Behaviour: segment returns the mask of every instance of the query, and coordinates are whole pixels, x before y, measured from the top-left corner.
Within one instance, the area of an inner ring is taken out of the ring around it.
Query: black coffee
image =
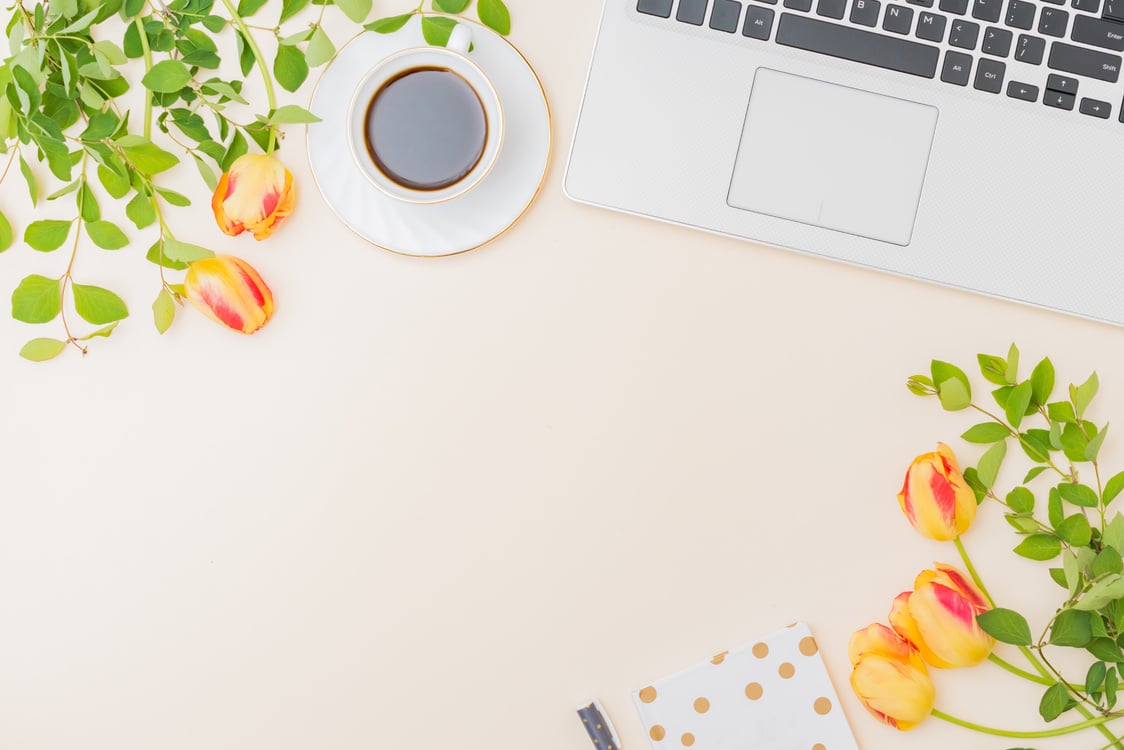
[[[388,178],[405,187],[420,190],[439,190],[455,184],[471,172],[480,160],[488,137],[488,125],[483,104],[472,87],[458,73],[442,68],[425,67],[404,71],[384,84],[372,98],[366,113],[366,135],[368,152],[375,164]]]

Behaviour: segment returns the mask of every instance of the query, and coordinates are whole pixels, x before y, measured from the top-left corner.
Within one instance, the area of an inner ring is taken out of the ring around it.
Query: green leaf
[[[1052,487],[1049,492],[1048,497],[1048,518],[1051,526],[1056,526],[1060,524],[1064,518],[1064,512],[1062,499],[1056,487]]]
[[[221,161],[220,166],[224,172],[230,169],[231,166],[238,158],[247,153],[248,149],[248,144],[241,129],[235,131],[230,144],[225,153]]]
[[[510,17],[508,9],[502,0],[478,0],[477,9],[480,20],[486,25],[502,35],[510,34]]]
[[[1014,384],[1018,381],[1019,351],[1013,342],[1009,348],[1005,373],[1006,378],[1008,383]]]
[[[86,224],[86,230],[91,240],[100,248],[111,250],[119,249],[128,245],[129,241],[126,235],[114,223],[107,221],[96,221]]]
[[[451,18],[436,16],[423,16],[421,24],[424,39],[429,45],[442,47],[446,45],[457,22]]]
[[[24,358],[31,361],[36,362],[48,361],[58,356],[65,348],[67,342],[49,338],[37,338],[29,341],[21,348],[19,355]]]
[[[162,288],[152,306],[155,326],[159,334],[165,333],[170,327],[174,320],[176,310],[174,301],[170,293],[165,289]]]
[[[1082,573],[1082,566],[1076,555],[1071,552],[1067,552],[1063,554],[1063,565],[1064,581],[1070,597],[1074,597],[1081,587],[1084,581]]]
[[[1011,435],[1009,430],[1003,425],[996,422],[984,422],[973,426],[963,433],[961,436],[964,440],[971,443],[988,444],[1002,440]]]
[[[191,205],[190,199],[178,192],[165,188],[156,187],[156,192],[166,201],[171,205],[179,207],[186,207]]]
[[[1091,527],[1086,517],[1082,513],[1077,513],[1066,518],[1055,527],[1055,532],[1065,542],[1075,547],[1082,547],[1088,545],[1091,540]]]
[[[1045,721],[1049,722],[1054,720],[1074,705],[1070,698],[1066,686],[1060,683],[1056,683],[1046,690],[1041,700],[1039,708],[1040,714]]]
[[[998,442],[991,446],[981,457],[977,468],[979,480],[984,487],[990,489],[994,484],[999,470],[1006,453],[1006,442]]]
[[[310,37],[306,50],[306,61],[310,68],[315,68],[328,62],[335,56],[335,47],[327,33],[318,25]]]
[[[1056,583],[1063,588],[1068,588],[1065,578],[1064,570],[1059,568],[1050,568],[1048,571],[1052,579]]]
[[[414,13],[409,13],[401,15],[383,18],[365,25],[364,28],[373,32],[385,34],[392,33],[400,29],[413,17]]]
[[[0,211],[0,252],[7,250],[12,244],[14,239],[12,227],[4,214]]]
[[[1047,405],[1047,412],[1049,419],[1058,422],[1067,423],[1077,421],[1076,415],[1070,402],[1052,402]]]
[[[288,46],[279,46],[274,63],[273,70],[278,83],[287,91],[294,92],[299,89],[308,76],[309,68],[303,52],[299,48]]]
[[[1124,562],[1119,551],[1110,546],[1105,546],[1097,555],[1092,564],[1090,570],[1092,577],[1099,578],[1109,574],[1120,574],[1124,569]]]
[[[1074,609],[1086,611],[1098,610],[1105,607],[1108,603],[1124,596],[1124,578],[1117,574],[1110,574],[1096,583],[1073,605]]]
[[[1085,459],[1089,461],[1096,461],[1101,447],[1107,435],[1109,425],[1107,422],[1105,426],[1089,439],[1085,449]]]
[[[975,467],[969,467],[963,470],[964,479],[970,488],[972,489],[978,504],[983,502],[987,494],[987,489],[980,482],[978,476],[978,472]]]
[[[980,628],[1000,642],[1021,646],[1027,646],[1032,643],[1029,625],[1023,616],[1013,610],[1000,608],[995,608],[977,616],[976,620]]]
[[[280,16],[279,23],[283,23],[291,18],[305,8],[309,4],[310,0],[283,0],[282,7],[282,11]]]
[[[351,21],[361,24],[366,20],[370,13],[372,8],[372,0],[335,0],[335,5],[340,8]]]
[[[61,309],[61,285],[59,279],[49,279],[40,275],[29,275],[23,279],[12,295],[12,317],[16,320],[27,323],[38,324],[50,322],[58,315]]]
[[[1053,391],[1055,380],[1055,370],[1049,358],[1043,358],[1036,366],[1032,372],[1031,378],[1033,402],[1040,405],[1045,405]]]
[[[1046,466],[1037,466],[1029,470],[1023,480],[1024,484],[1028,483],[1040,475],[1049,468]]]
[[[914,375],[907,379],[907,389],[913,394],[924,397],[926,396],[935,395],[935,388],[931,379],[927,376],[918,374]]]
[[[1075,610],[1063,610],[1055,619],[1050,631],[1049,642],[1054,645],[1068,647],[1084,648],[1092,639],[1091,622],[1092,616],[1087,612]]]
[[[149,197],[142,193],[137,193],[129,202],[126,207],[126,215],[134,224],[138,229],[142,229],[154,223],[156,219],[155,213]]]
[[[149,176],[156,174],[171,168],[179,162],[178,158],[146,139],[136,136],[129,136],[117,140],[122,147],[126,158],[141,172]]]
[[[1075,462],[1084,461],[1088,444],[1088,439],[1085,433],[1081,428],[1081,423],[1067,423],[1062,431],[1061,440],[1064,453],[1070,460]]]
[[[162,239],[159,239],[152,244],[146,254],[146,259],[151,262],[162,267],[177,270],[183,270],[188,267],[186,263],[171,260],[162,254],[162,249],[163,243]]]
[[[1018,513],[1029,513],[1033,511],[1035,500],[1033,493],[1024,487],[1016,487],[1009,492],[1005,499],[1008,506],[1014,511]]]
[[[97,174],[102,185],[110,196],[116,199],[121,199],[130,191],[131,187],[129,179],[118,174],[102,165],[98,165]]]
[[[252,16],[265,5],[267,0],[240,0],[238,7],[238,14],[244,18]]]
[[[1124,491],[1124,471],[1113,476],[1105,483],[1103,493],[1103,502],[1107,505],[1120,494],[1121,491]]]
[[[433,4],[435,9],[446,13],[455,14],[459,14],[467,7],[469,0],[434,0]]]
[[[97,337],[108,338],[120,323],[118,322],[113,322],[86,335],[78,338],[79,341],[87,341]]]
[[[1095,638],[1086,648],[1087,651],[1097,658],[1109,662],[1124,662],[1124,654],[1112,639],[1108,638]]]
[[[273,112],[266,120],[266,124],[299,124],[319,122],[322,119],[314,115],[306,109],[298,105],[284,105]]]
[[[33,249],[43,252],[48,252],[58,249],[66,240],[69,235],[72,223],[71,221],[57,220],[39,220],[28,225],[25,231],[24,240]]]
[[[77,201],[80,208],[80,216],[87,222],[97,221],[101,218],[100,209],[97,200],[89,186],[87,181],[83,178],[80,185]]]
[[[123,319],[128,316],[128,310],[123,300],[116,294],[101,287],[72,283],[75,308],[79,315],[88,322],[95,325],[102,325]]]
[[[142,84],[148,89],[157,93],[175,93],[182,90],[192,78],[191,72],[183,62],[175,59],[167,59],[157,63],[142,77]]]
[[[1029,513],[1021,514],[1015,514],[1006,514],[1005,517],[1009,524],[1020,534],[1028,534],[1035,533],[1038,529],[1038,523]]]
[[[1102,539],[1104,544],[1112,547],[1124,555],[1124,516],[1120,513],[1116,513],[1106,526]]]
[[[1116,705],[1117,699],[1117,692],[1119,684],[1118,676],[1119,666],[1108,670],[1105,681],[1105,691],[1104,689],[1106,704],[1110,710]]]
[[[1007,363],[1003,358],[992,355],[980,354],[977,357],[981,372],[985,379],[992,383],[1002,386],[1009,384],[1006,378],[1006,371]]]
[[[1051,449],[1056,450],[1061,450],[1063,447],[1061,439],[1062,429],[1062,423],[1058,422],[1051,422],[1050,424],[1048,441]]]
[[[970,384],[964,372],[954,365],[934,359],[931,363],[932,381],[937,385],[941,402],[944,409],[950,411],[966,408],[971,404],[971,391]]]
[[[206,258],[214,257],[214,252],[205,248],[195,245],[168,238],[164,240],[164,256],[170,260],[185,263]]]
[[[1061,542],[1057,537],[1047,534],[1033,534],[1022,541],[1014,550],[1016,554],[1029,559],[1040,561],[1044,561],[1056,558],[1061,551]]]
[[[30,165],[26,162],[21,153],[20,160],[20,169],[28,188],[28,191],[32,206],[36,205],[38,198],[38,190],[35,176],[31,170]]]
[[[1029,380],[1016,385],[1009,395],[1005,410],[1008,421],[1013,427],[1018,428],[1030,404],[1032,393],[1032,385]]]
[[[1096,492],[1088,486],[1081,484],[1075,484],[1066,482],[1058,485],[1058,491],[1062,498],[1074,505],[1081,507],[1093,508],[1098,506],[1098,500]]]
[[[1084,384],[1076,387],[1071,386],[1071,397],[1074,403],[1077,417],[1082,419],[1085,411],[1098,391],[1099,385],[1099,381],[1096,372],[1093,372]]]

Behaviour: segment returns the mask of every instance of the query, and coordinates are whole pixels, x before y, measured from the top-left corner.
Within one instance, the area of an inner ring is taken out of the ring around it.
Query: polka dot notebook
[[[637,690],[632,694],[654,750],[675,750],[685,747],[695,750],[857,750],[857,746],[822,661],[817,644],[806,625],[796,624],[752,645],[719,654],[705,662]]]

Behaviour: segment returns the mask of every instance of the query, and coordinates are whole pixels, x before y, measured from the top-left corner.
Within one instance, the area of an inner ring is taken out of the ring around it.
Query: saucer
[[[313,93],[309,109],[323,120],[307,127],[307,148],[309,163],[317,187],[336,216],[355,233],[376,246],[404,255],[437,257],[456,254],[480,247],[509,229],[530,206],[544,182],[551,146],[551,127],[548,103],[541,83],[523,55],[502,36],[478,23],[457,18],[472,28],[474,50],[468,55],[491,79],[504,108],[505,136],[494,166],[480,184],[461,196],[436,204],[414,204],[391,198],[372,184],[357,165],[349,148],[347,114],[353,93],[372,66],[389,55],[408,48],[425,46],[419,15],[398,31],[387,35],[364,31],[344,46],[323,73]]]

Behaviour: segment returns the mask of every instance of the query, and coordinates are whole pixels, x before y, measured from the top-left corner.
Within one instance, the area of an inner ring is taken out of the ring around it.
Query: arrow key
[[[1013,98],[1025,101],[1034,102],[1037,100],[1039,90],[1037,86],[1015,81],[1010,81],[1007,88],[1007,96]]]
[[[1111,111],[1111,106],[1109,103],[1089,98],[1083,98],[1080,103],[1079,109],[1082,114],[1093,116],[1101,119],[1105,119],[1109,118]]]

